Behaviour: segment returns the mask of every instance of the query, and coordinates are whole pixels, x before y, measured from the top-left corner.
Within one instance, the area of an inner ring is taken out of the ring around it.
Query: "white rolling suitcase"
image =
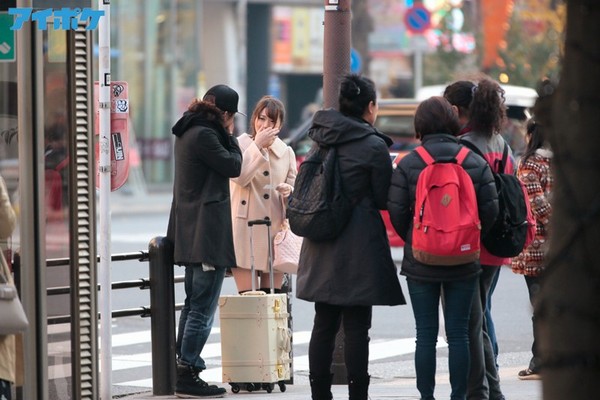
[[[250,392],[264,388],[270,394],[277,383],[282,393],[286,390],[284,381],[290,380],[291,350],[291,338],[288,322],[287,294],[274,294],[273,286],[272,253],[270,237],[270,220],[255,220],[247,222],[250,229],[255,225],[267,225],[268,244],[271,294],[256,290],[254,279],[252,283],[252,291],[237,295],[220,296],[219,301],[219,309],[221,336],[222,370],[222,380],[231,384],[232,393],[238,393],[241,388]],[[252,255],[251,270],[254,274],[254,256]],[[250,237],[250,247],[252,250],[252,231]]]

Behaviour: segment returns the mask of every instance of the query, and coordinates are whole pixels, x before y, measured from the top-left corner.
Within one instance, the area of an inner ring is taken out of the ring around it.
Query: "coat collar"
[[[288,146],[279,138],[277,138],[274,142],[269,148],[269,149],[277,158],[281,158],[286,154]]]

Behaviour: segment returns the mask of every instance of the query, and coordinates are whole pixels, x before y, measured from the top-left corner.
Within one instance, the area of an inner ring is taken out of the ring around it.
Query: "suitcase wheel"
[[[233,393],[238,393],[240,392],[240,388],[238,384],[234,383],[231,384],[231,389]]]
[[[278,382],[279,388],[282,393],[286,391],[286,386],[284,382],[280,382],[279,384]]]
[[[255,390],[255,385],[252,383],[247,383],[246,386],[246,390],[249,392],[251,392]],[[257,387],[260,388],[260,386]]]
[[[269,383],[265,383],[267,384],[263,384],[263,388],[268,392],[266,393],[271,393],[273,391],[274,385],[275,384]]]

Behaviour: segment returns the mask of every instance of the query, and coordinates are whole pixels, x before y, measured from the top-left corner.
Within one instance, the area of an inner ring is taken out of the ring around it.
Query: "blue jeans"
[[[485,320],[485,311],[487,308],[487,301],[490,294],[490,288],[498,271],[502,267],[484,265],[478,281],[478,292],[474,295],[469,326],[469,335],[471,359],[471,366],[469,377],[468,399],[479,400],[495,400],[502,399],[503,395],[501,390],[498,371],[490,338],[486,326],[487,322],[491,321],[491,314],[488,321]]]
[[[466,396],[470,359],[468,333],[469,317],[472,301],[476,288],[476,277],[465,280],[442,282],[427,282],[410,279],[407,280],[417,330],[415,361],[417,387],[423,400],[430,400],[434,399],[436,364],[436,346],[439,328],[439,319],[438,313],[442,288],[444,295],[444,314],[446,334],[449,347],[449,366],[452,400],[464,400]]]
[[[490,340],[494,356],[496,366],[498,370],[497,357],[498,359],[499,349],[495,330],[495,326],[491,315],[492,301],[492,297],[499,279],[501,269],[499,267],[492,280],[487,299],[487,305],[485,310],[484,321],[485,321],[484,328],[486,331]]]
[[[220,293],[225,274],[225,268],[216,267],[214,271],[203,271],[202,266],[186,266],[184,283],[186,296],[179,320],[176,350],[180,363],[192,366],[200,370],[206,369],[205,361],[201,357],[201,353],[210,333],[212,327]]]

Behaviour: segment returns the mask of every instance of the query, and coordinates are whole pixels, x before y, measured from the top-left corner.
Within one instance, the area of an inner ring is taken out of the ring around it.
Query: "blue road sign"
[[[429,10],[423,6],[418,4],[410,8],[405,12],[404,19],[405,25],[408,31],[412,33],[420,34],[429,29],[431,22],[431,16]]]
[[[352,73],[358,73],[361,71],[362,65],[362,60],[360,54],[353,48],[351,48],[350,59],[350,69]]]

